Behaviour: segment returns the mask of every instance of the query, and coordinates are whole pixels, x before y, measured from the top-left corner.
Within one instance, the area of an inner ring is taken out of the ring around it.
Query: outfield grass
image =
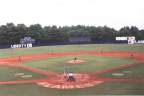
[[[128,78],[139,79],[143,79],[144,77],[144,63],[139,64],[128,68],[127,68],[115,70],[111,72],[99,75],[101,77],[108,77],[121,78]],[[111,75],[114,73],[123,73],[126,75],[122,76],[117,76]]]
[[[0,81],[6,81],[19,80],[33,79],[36,78],[46,78],[46,76],[44,75],[39,74],[31,72],[32,71],[28,71],[20,69],[12,68],[8,67],[4,67],[0,66]],[[28,78],[17,77],[14,75],[18,73],[24,73],[26,75],[32,75],[32,77]]]
[[[38,47],[28,48],[20,48],[14,49],[8,48],[10,49],[0,49],[0,58],[9,57],[24,55],[33,54],[46,53],[50,52],[48,53],[55,52],[70,52],[85,51],[89,50],[102,51],[131,51],[144,52],[144,45],[138,44],[140,45],[136,44],[134,45],[120,44],[86,44],[88,45],[84,44],[85,45],[81,44],[83,45],[65,45],[49,46]]]
[[[57,72],[59,73],[63,73],[64,69],[64,68],[68,68],[70,71],[77,72],[87,72],[85,73],[90,72],[94,72],[98,70],[110,68],[116,66],[127,64],[134,62],[137,62],[134,59],[130,58],[124,58],[108,57],[101,56],[87,55],[83,55],[81,56],[77,56],[78,60],[79,59],[85,60],[85,62],[80,64],[71,64],[67,63],[67,61],[72,60],[73,60],[74,56],[58,57],[53,57],[45,59],[32,61],[22,63],[26,66],[29,66],[35,68],[44,70],[49,71]]]

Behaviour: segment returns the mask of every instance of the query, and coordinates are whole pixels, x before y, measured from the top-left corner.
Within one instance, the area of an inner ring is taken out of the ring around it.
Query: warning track
[[[136,83],[144,83],[144,79],[138,79],[120,78],[109,78],[99,77],[96,75],[102,74],[107,72],[111,72],[114,70],[126,68],[131,67],[138,64],[144,63],[144,53],[132,52],[111,52],[106,52],[88,51],[82,51],[78,52],[74,52],[56,53],[52,53],[54,54],[48,53],[41,54],[29,55],[21,56],[21,60],[22,62],[34,60],[38,60],[51,57],[60,57],[71,56],[86,55],[103,56],[117,57],[126,58],[133,56],[132,57],[138,61],[136,63],[128,64],[123,65],[114,67],[108,69],[96,71],[97,72],[87,74],[79,73],[74,74],[76,78],[76,82],[66,82],[62,74],[58,74],[53,72],[50,72],[42,70],[29,67],[23,65],[18,63],[19,61],[19,57],[5,58],[1,58],[0,61],[0,66],[5,66],[20,69],[29,71],[40,74],[48,76],[47,78],[37,79],[26,80],[10,81],[0,81],[0,84],[27,84],[32,83],[36,84],[40,86],[51,88],[66,89],[82,88],[94,86],[98,84],[100,84],[107,81],[127,82]]]

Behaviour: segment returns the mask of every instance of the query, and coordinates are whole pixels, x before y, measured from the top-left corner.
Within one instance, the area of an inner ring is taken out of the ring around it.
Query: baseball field
[[[0,96],[87,96],[110,95],[144,95],[144,45],[138,44],[133,45],[123,44],[83,44],[81,45],[67,45],[47,46],[28,48],[22,48],[10,49],[12,48],[4,49],[0,49]],[[73,77],[75,78],[75,81],[70,82],[63,76],[66,70],[73,73]]]

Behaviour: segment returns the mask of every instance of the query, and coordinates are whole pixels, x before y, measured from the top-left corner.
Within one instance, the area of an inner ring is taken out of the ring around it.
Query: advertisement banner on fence
[[[32,46],[32,44],[15,44],[10,46],[12,47],[10,48],[31,48]]]

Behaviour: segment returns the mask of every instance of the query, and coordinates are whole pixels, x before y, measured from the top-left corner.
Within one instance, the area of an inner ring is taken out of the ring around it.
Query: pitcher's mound
[[[74,64],[80,64],[85,62],[85,60],[70,60],[68,61],[67,62],[67,63]]]

